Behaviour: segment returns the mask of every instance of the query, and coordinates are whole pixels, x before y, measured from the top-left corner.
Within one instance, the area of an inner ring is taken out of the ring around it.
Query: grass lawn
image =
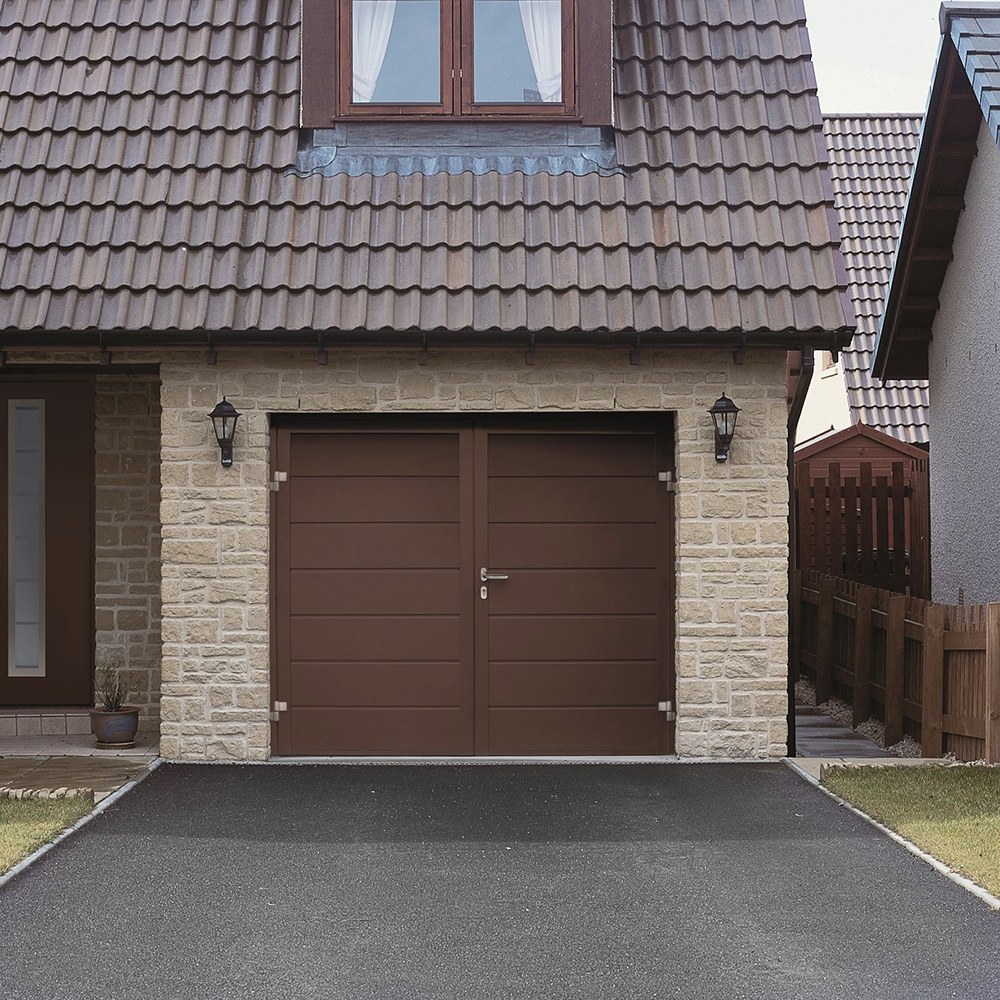
[[[916,767],[882,768],[866,767],[855,770],[832,769],[822,781],[825,786],[963,875],[1000,897],[1000,768],[972,767]]]
[[[50,840],[67,827],[73,824],[93,808],[93,803],[84,798],[56,800],[16,800],[0,798],[0,874],[8,870],[24,857]]]

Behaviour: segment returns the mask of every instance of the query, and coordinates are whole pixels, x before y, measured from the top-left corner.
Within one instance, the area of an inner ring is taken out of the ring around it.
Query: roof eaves
[[[945,32],[939,44],[931,86],[923,119],[918,147],[909,186],[886,297],[885,306],[880,321],[872,358],[871,372],[874,377],[883,379],[892,342],[892,331],[897,323],[899,302],[902,292],[902,273],[905,268],[905,260],[914,238],[917,223],[915,206],[918,202],[930,168],[929,146],[928,137],[933,134],[946,83],[950,42],[949,37]]]
[[[989,34],[978,19],[993,21],[1000,30],[1000,4],[994,0],[977,4],[952,0],[945,0],[938,12],[942,38],[939,47],[913,172],[907,197],[884,310],[880,322],[871,368],[874,377],[885,379],[892,347],[893,334],[898,323],[907,260],[919,225],[918,210],[924,186],[933,167],[932,142],[927,140],[935,134],[942,102],[949,79],[948,69],[953,55],[960,62],[995,141],[1000,145],[1000,107],[995,103],[996,95],[990,100],[979,76],[980,67],[969,65],[977,52],[965,42],[969,34],[962,19],[973,18],[984,34]],[[1000,66],[1000,47],[993,54]],[[1000,32],[994,32],[992,38],[1000,38]]]

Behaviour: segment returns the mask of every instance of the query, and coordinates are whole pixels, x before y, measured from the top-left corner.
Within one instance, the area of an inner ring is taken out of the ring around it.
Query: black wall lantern
[[[221,451],[221,464],[225,467],[231,466],[233,462],[233,443],[237,421],[240,415],[232,404],[231,405],[224,396],[209,415],[213,423],[215,432]]]
[[[723,393],[709,411],[712,417],[715,428],[716,460],[723,463],[727,460],[730,448],[734,436],[738,415],[741,409]]]

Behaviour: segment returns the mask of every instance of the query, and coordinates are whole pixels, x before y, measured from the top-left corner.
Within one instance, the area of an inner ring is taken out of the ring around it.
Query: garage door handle
[[[480,578],[482,582],[497,580],[506,580],[510,577],[506,574],[490,573],[487,567],[482,567],[480,573]]]

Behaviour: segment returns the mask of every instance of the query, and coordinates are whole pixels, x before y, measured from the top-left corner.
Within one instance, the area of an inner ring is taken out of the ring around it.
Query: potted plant
[[[130,685],[120,676],[122,667],[121,660],[102,663],[97,672],[96,708],[91,710],[92,732],[97,741],[97,747],[117,749],[131,747],[134,743],[138,722],[139,709],[124,706],[128,696],[137,689],[135,685]]]

